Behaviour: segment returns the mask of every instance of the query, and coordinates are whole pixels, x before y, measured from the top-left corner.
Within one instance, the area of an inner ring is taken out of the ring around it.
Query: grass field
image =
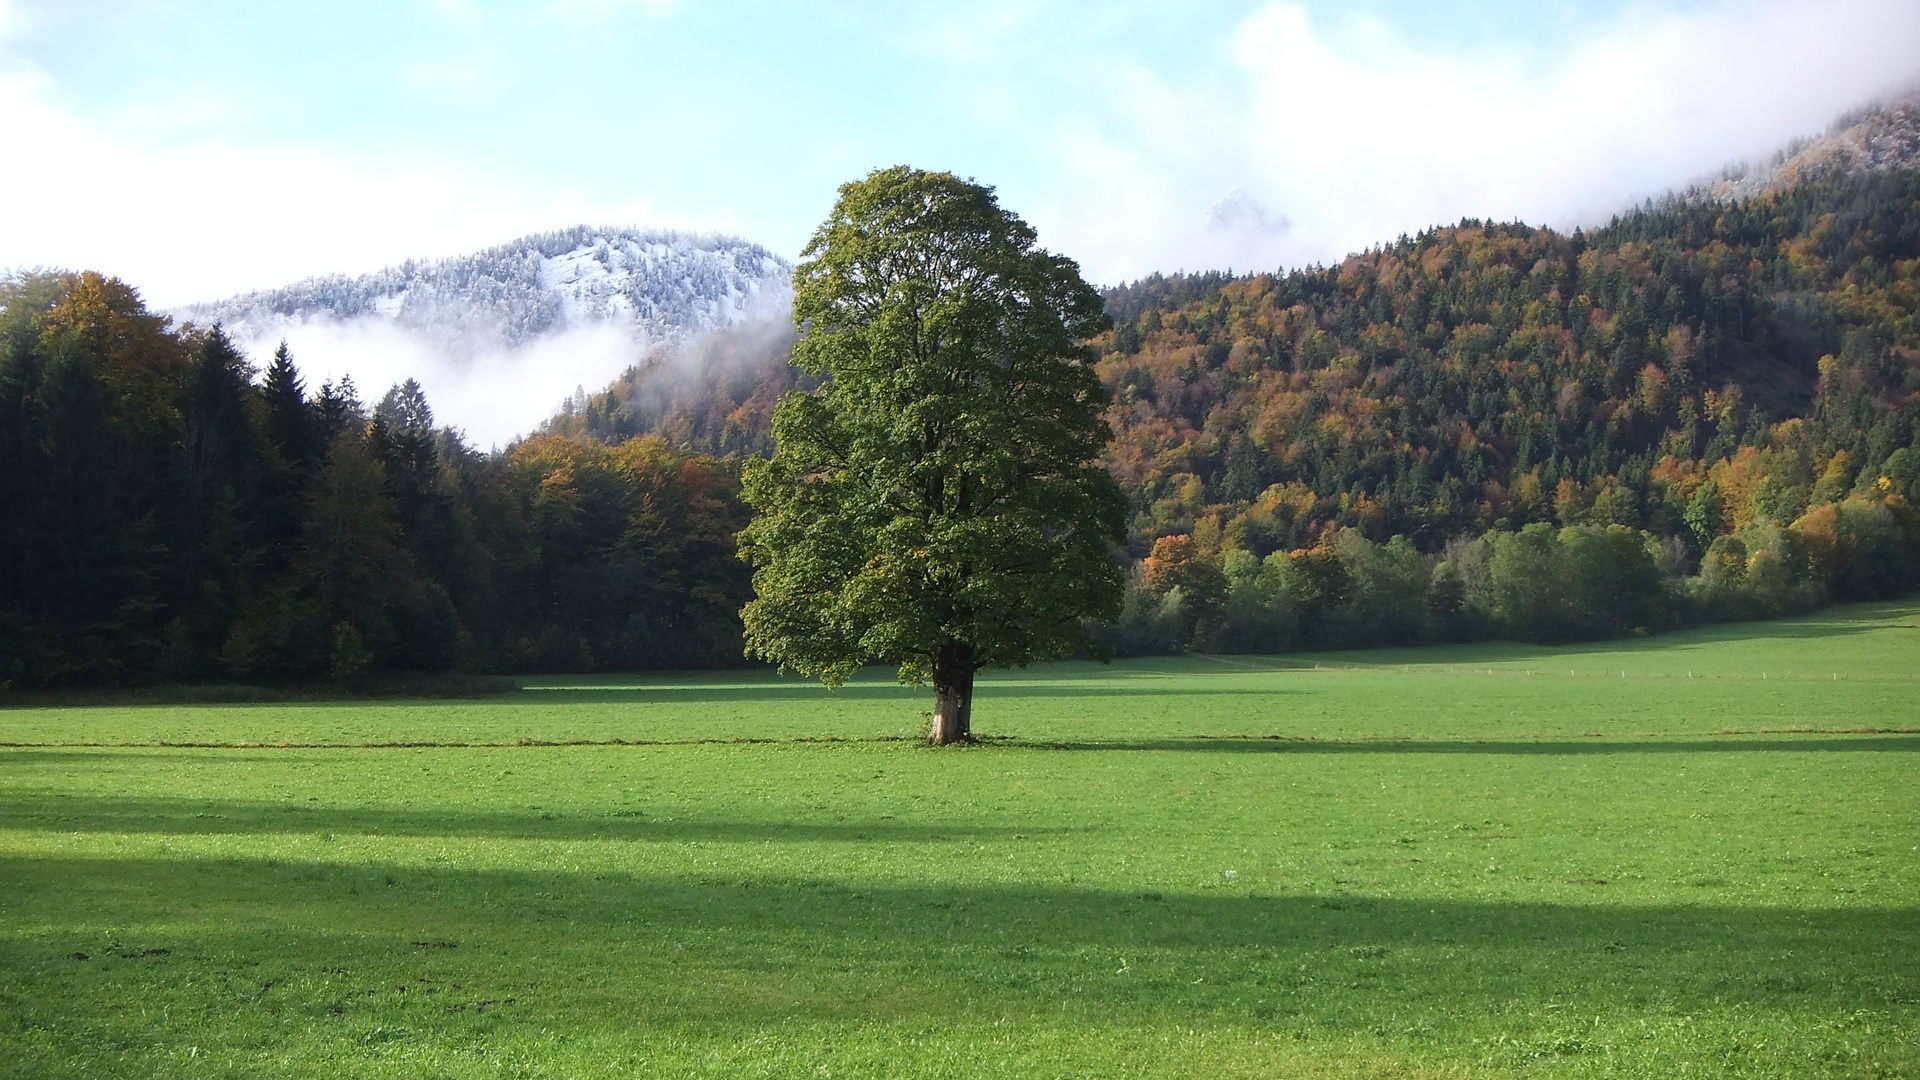
[[[874,677],[835,692],[763,674],[546,680],[516,694],[456,701],[0,708],[0,1075],[132,1077],[1920,1076],[1920,607],[1840,607],[1808,618],[1561,649],[1500,645],[1328,655],[1065,664],[988,679],[975,706],[986,745],[930,750],[912,741],[930,697]]]

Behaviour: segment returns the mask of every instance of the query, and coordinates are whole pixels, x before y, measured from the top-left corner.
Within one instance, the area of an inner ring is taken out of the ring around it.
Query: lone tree
[[[755,598],[743,611],[748,651],[836,686],[867,662],[898,665],[902,683],[935,685],[932,744],[967,740],[975,672],[1065,655],[1087,645],[1086,620],[1118,617],[1125,583],[1114,547],[1125,538],[1126,499],[1097,458],[1112,436],[1102,412],[1110,400],[1083,340],[1109,326],[1100,298],[1070,260],[1036,247],[1033,229],[997,204],[992,189],[945,174],[896,166],[843,186],[829,219],[814,233],[795,272],[796,364],[823,381],[816,391],[788,393],[774,414],[775,454],[744,469],[744,495],[758,513],[741,536],[741,553],[754,565]]]

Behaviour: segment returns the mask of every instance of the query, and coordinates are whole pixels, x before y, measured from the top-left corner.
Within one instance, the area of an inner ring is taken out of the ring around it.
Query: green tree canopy
[[[835,685],[867,662],[897,665],[903,682],[935,684],[934,743],[968,738],[974,672],[1067,654],[1087,645],[1086,619],[1117,617],[1126,580],[1114,549],[1124,538],[1127,502],[1098,459],[1112,433],[1102,414],[1109,400],[1083,340],[1109,326],[1099,294],[1082,280],[1075,262],[1036,247],[1033,229],[997,204],[992,189],[945,174],[896,166],[842,187],[831,215],[813,236],[795,273],[796,363],[823,384],[785,397],[774,414],[775,454],[745,468],[745,495],[758,513],[741,537],[742,554],[754,564],[756,597],[743,611],[749,651]]]

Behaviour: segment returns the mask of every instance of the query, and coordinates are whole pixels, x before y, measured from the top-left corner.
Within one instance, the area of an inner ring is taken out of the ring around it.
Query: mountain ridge
[[[1920,86],[1889,99],[1850,110],[1832,122],[1823,134],[1791,141],[1764,162],[1740,162],[1724,167],[1715,178],[1694,182],[1682,193],[1686,198],[1732,200],[1774,193],[1793,185],[1864,172],[1920,167]]]
[[[638,227],[580,226],[531,234],[466,255],[407,261],[362,275],[321,275],[283,286],[179,307],[168,312],[179,321],[205,325],[218,322],[239,339],[266,340],[288,325],[309,321],[373,319],[427,333],[456,353],[520,346],[536,338],[596,322],[626,323],[653,341],[673,342],[735,322],[758,304],[785,292],[792,264],[761,245],[731,235]]]

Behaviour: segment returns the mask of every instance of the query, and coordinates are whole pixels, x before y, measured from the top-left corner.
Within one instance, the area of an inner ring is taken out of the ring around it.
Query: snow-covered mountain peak
[[[361,276],[332,275],[174,310],[175,318],[204,325],[220,321],[237,337],[262,340],[299,323],[375,318],[441,339],[455,353],[518,347],[537,337],[596,324],[613,323],[657,342],[670,342],[732,323],[763,299],[785,294],[792,264],[758,245],[734,237],[660,230],[579,226],[525,237],[471,255],[435,260],[412,260]]]
[[[238,345],[259,363],[285,340],[311,386],[348,375],[368,395],[409,377],[422,382],[438,414],[487,446],[532,430],[561,402],[585,386],[600,386],[649,356],[679,351],[698,338],[745,321],[784,325],[789,318],[791,263],[759,245],[735,237],[649,229],[583,226],[525,237],[470,255],[435,260],[413,260],[360,276],[333,275],[173,310],[176,320],[206,326],[220,322]]]

